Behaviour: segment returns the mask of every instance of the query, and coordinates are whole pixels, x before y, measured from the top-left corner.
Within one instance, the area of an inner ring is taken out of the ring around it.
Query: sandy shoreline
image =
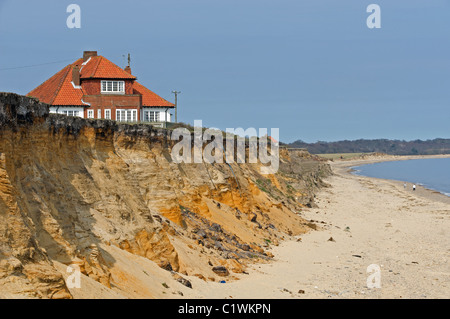
[[[189,278],[195,288],[184,298],[256,298],[260,299],[303,298],[450,298],[450,238],[448,234],[450,227],[450,202],[442,194],[419,187],[416,192],[403,188],[402,182],[364,177],[350,174],[349,167],[377,161],[392,160],[387,158],[331,162],[335,174],[326,180],[332,186],[324,189],[317,195],[318,208],[305,209],[301,214],[305,219],[315,221],[322,229],[301,236],[301,241],[289,240],[271,248],[276,260],[268,264],[256,264],[249,269],[249,275],[239,275],[240,280],[223,284],[202,281],[194,277]],[[381,288],[367,288],[367,279],[370,274],[366,269],[371,265],[377,265],[380,270]],[[402,157],[401,160],[423,157]]]
[[[352,167],[381,162],[407,160],[420,159],[443,158],[450,158],[450,155],[431,155],[429,156],[421,155],[419,156],[396,156],[394,157],[388,156],[380,158],[362,160],[340,161],[336,166],[349,169],[346,172],[351,173],[352,171]],[[435,190],[426,188],[419,185],[415,185],[417,186],[415,194],[417,195],[431,200],[444,202],[445,203],[450,204],[450,197],[443,194]],[[373,178],[371,179],[383,180],[387,182],[395,183],[398,186],[404,188],[404,182],[400,181],[377,178]],[[412,185],[411,183],[407,183],[407,189],[411,189]]]

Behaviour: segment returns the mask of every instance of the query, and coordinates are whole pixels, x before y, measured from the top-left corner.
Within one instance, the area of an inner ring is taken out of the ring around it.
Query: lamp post
[[[175,123],[177,123],[177,96],[180,92],[181,94],[181,91],[172,91],[172,92],[175,96]]]

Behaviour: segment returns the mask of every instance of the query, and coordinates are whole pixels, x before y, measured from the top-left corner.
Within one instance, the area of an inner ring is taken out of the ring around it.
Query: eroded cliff
[[[170,130],[157,129],[145,124],[128,125],[106,120],[92,120],[49,114],[47,106],[33,99],[9,93],[0,93],[0,297],[31,298],[149,297],[160,298],[168,297],[166,285],[181,296],[183,289],[191,289],[190,275],[214,282],[224,277],[233,280],[236,273],[245,273],[247,264],[271,259],[270,247],[287,237],[304,233],[314,226],[298,215],[304,205],[314,205],[314,193],[322,184],[321,178],[331,173],[328,165],[304,151],[280,150],[280,171],[273,175],[260,175],[259,164],[177,164],[172,161],[170,151],[174,142],[170,140]],[[71,271],[68,265],[76,265],[82,274],[81,288],[68,287]]]

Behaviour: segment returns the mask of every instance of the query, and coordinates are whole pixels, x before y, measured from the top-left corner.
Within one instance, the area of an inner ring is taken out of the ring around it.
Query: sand
[[[321,228],[316,231],[312,231],[298,238],[286,241],[271,249],[275,257],[271,263],[253,265],[247,274],[236,275],[240,280],[223,283],[205,282],[195,277],[189,277],[194,288],[184,298],[256,298],[260,299],[309,298],[450,298],[450,198],[420,187],[414,192],[409,187],[405,190],[401,182],[356,176],[349,173],[349,167],[370,162],[393,159],[389,157],[384,159],[331,162],[335,174],[326,180],[331,185],[317,194],[318,207],[302,210],[301,215],[306,219],[315,221]],[[368,287],[367,280],[370,275],[375,276],[374,270],[367,272],[370,265],[379,269],[379,287]]]

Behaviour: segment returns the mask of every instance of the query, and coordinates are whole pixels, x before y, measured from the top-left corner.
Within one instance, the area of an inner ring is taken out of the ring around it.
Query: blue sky
[[[178,120],[189,123],[200,118],[205,126],[224,129],[228,127],[280,128],[280,140],[289,142],[300,139],[308,142],[366,138],[417,139],[450,138],[450,0],[398,0],[394,1],[330,0],[220,0],[88,1],[70,0],[38,1],[0,0],[0,90],[25,94],[65,66],[81,56],[84,50],[94,50],[122,67],[126,64],[123,55],[131,53],[131,68],[139,81],[163,97],[173,101],[172,90],[180,90]],[[381,6],[381,29],[368,29],[366,7],[373,2]],[[68,29],[66,8],[71,2],[81,6],[81,29]],[[6,69],[63,60],[63,62],[26,68]]]

